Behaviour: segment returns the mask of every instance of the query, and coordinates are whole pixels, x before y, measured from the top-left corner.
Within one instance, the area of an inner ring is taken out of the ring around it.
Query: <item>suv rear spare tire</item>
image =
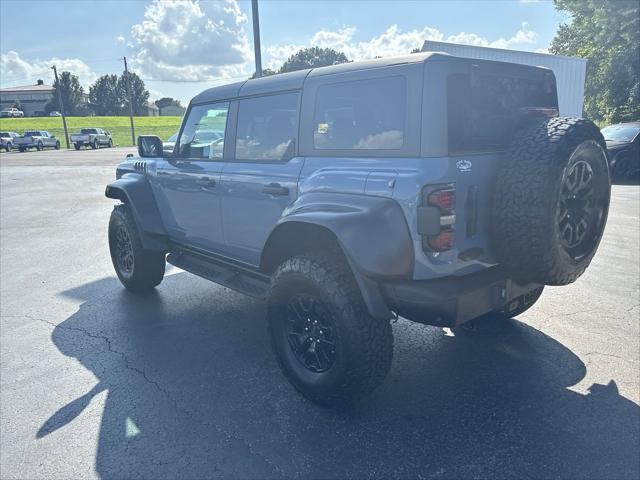
[[[510,149],[503,158],[498,170],[493,195],[493,210],[492,227],[493,245],[499,261],[517,279],[551,285],[564,285],[574,282],[588,267],[601,240],[607,218],[610,196],[610,180],[604,139],[597,126],[590,121],[583,119],[560,117],[541,121],[517,134]]]

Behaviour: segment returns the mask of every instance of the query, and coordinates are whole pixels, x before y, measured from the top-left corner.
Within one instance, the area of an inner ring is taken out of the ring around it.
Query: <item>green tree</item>
[[[126,80],[128,74],[130,81],[134,115],[147,115],[148,102],[150,94],[145,85],[143,80],[135,73],[131,72],[123,72],[123,73],[118,80],[118,92],[121,104],[123,105],[126,111],[128,111],[128,97]]]
[[[270,68],[266,68],[262,70],[262,77],[269,76],[280,73]],[[255,72],[251,75],[250,79],[254,79],[256,78],[256,74]]]
[[[58,81],[54,82],[53,98],[45,105],[45,112],[48,113],[55,110],[62,111],[58,99],[58,90],[60,91],[60,95],[64,104],[65,114],[71,116],[76,115],[82,110],[82,106],[84,102],[84,90],[79,81],[79,78],[66,70],[59,75]]]
[[[640,3],[636,0],[554,0],[556,8],[571,15],[571,20],[560,27],[550,47],[552,53],[579,57],[588,59],[585,87],[585,113],[587,117],[600,121],[615,123],[621,121],[637,119],[640,115]]]
[[[112,75],[104,75],[97,79],[95,83],[89,88],[89,98],[92,110],[98,115],[102,116],[109,115],[118,115],[122,113],[122,104],[119,97],[118,90],[118,76],[114,74]]]
[[[302,49],[287,59],[280,69],[278,73],[290,72],[309,68],[313,68],[332,65],[349,62],[349,60],[344,53],[328,48],[311,47]]]
[[[421,53],[422,51],[423,50],[419,47],[412,49],[410,53],[413,54],[417,53]]]
[[[159,99],[154,102],[156,106],[160,109],[164,108],[168,106],[173,106],[182,107],[182,105],[180,101],[175,99],[171,97],[164,97]]]
[[[12,107],[13,108],[15,108],[21,111],[22,111],[22,106],[20,100],[16,99],[13,104]]]

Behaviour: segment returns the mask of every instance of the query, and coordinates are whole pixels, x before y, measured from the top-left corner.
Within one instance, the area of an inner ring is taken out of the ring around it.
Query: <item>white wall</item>
[[[584,86],[587,60],[577,58],[511,50],[499,49],[433,41],[425,41],[421,51],[442,52],[461,57],[508,62],[550,68],[554,73],[557,85],[560,116],[583,117],[583,108]]]

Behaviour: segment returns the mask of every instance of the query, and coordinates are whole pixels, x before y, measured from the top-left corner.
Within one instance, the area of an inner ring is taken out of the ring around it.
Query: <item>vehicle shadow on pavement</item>
[[[640,407],[620,395],[614,382],[592,385],[586,395],[567,389],[585,377],[586,367],[571,351],[545,334],[516,320],[491,325],[467,337],[446,337],[439,329],[401,321],[393,326],[396,340],[394,365],[384,385],[351,412],[324,410],[301,398],[278,371],[266,334],[263,304],[183,273],[167,276],[158,290],[141,298],[127,293],[114,278],[106,278],[63,293],[82,302],[79,311],[55,327],[51,339],[62,354],[76,359],[99,379],[90,391],[54,412],[35,435],[40,438],[54,432],[64,435],[98,393],[107,390],[95,462],[98,475],[111,478],[249,478],[302,477],[324,478],[365,477],[533,477],[636,478],[640,475],[639,452]]]

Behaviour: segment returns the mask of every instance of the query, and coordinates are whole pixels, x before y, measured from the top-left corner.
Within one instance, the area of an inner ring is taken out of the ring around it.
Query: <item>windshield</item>
[[[9,132],[0,132],[0,137],[10,137],[10,136]]]
[[[631,142],[640,131],[640,125],[623,125],[612,125],[605,128],[601,130],[602,133],[606,141],[607,140],[620,141]]]
[[[178,134],[179,133],[175,133],[175,134],[170,137],[169,137],[167,141],[170,142],[176,142]]]
[[[42,134],[38,131],[28,131],[24,133],[24,136],[39,136]]]
[[[97,133],[96,129],[92,129],[88,128],[86,129],[81,129],[81,134],[95,134]]]

